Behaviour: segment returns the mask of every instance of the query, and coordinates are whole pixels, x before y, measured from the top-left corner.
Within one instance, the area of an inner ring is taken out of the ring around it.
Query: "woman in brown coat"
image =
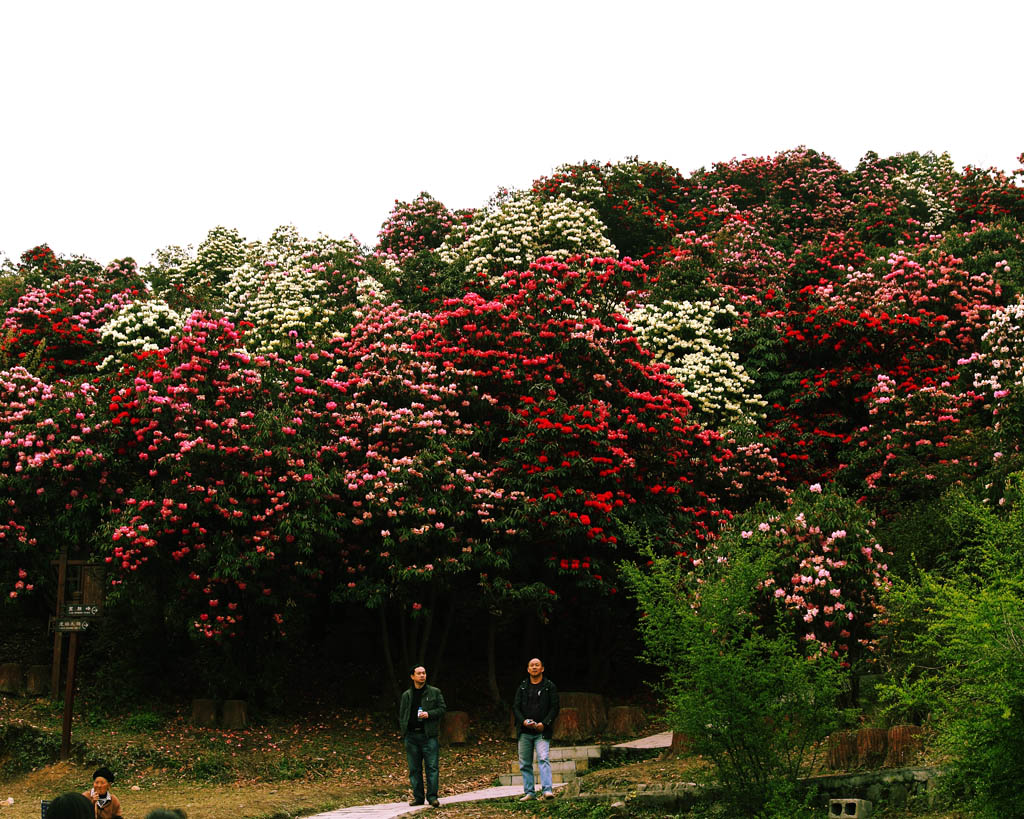
[[[122,817],[119,800],[108,790],[114,779],[114,774],[107,768],[101,767],[93,775],[93,784],[92,789],[82,794],[87,797],[93,802],[96,819],[114,819],[114,817]]]

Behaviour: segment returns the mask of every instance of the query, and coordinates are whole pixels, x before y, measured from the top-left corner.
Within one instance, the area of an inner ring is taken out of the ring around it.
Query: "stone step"
[[[500,774],[498,780],[501,785],[522,785],[523,779],[521,774]],[[571,782],[575,780],[576,776],[575,772],[557,773],[552,771],[552,784],[563,784]],[[535,772],[535,783],[539,786],[540,780],[538,772]]]
[[[594,745],[587,746],[577,746],[551,747],[549,751],[549,759],[553,761],[565,759],[599,759],[601,755],[601,751],[600,746]]]
[[[587,770],[589,764],[588,760],[549,760],[552,773],[579,773]],[[520,769],[518,762],[510,763],[508,771],[511,773],[518,773]],[[539,776],[539,765],[535,762],[533,769]]]

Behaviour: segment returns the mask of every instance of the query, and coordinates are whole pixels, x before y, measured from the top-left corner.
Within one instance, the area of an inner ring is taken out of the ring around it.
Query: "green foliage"
[[[59,756],[61,741],[60,733],[44,730],[21,720],[14,720],[0,724],[0,774],[11,776],[33,770],[55,762]]]
[[[1024,474],[1012,477],[1009,508],[997,512],[963,492],[950,493],[945,518],[963,545],[962,559],[947,576],[924,572],[912,580],[894,585],[889,601],[894,627],[893,683],[882,690],[890,715],[916,718],[927,712],[936,730],[938,748],[950,756],[941,784],[954,798],[965,801],[981,816],[1022,815],[1024,799],[1018,784],[1024,780],[1024,554],[1024,507],[1018,502]]]
[[[795,816],[801,809],[795,786],[815,742],[824,737],[835,723],[841,676],[836,662],[827,655],[807,660],[799,649],[788,614],[777,604],[768,623],[753,613],[761,596],[762,581],[772,570],[774,555],[743,551],[693,567],[674,559],[653,558],[646,571],[625,564],[622,569],[643,613],[639,626],[645,643],[645,660],[664,668],[669,724],[690,738],[694,752],[710,759],[728,802],[748,816]]]

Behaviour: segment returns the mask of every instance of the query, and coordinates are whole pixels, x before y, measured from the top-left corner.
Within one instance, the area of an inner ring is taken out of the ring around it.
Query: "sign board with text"
[[[54,630],[57,632],[80,632],[88,629],[90,622],[88,619],[81,618],[62,617],[54,619]]]

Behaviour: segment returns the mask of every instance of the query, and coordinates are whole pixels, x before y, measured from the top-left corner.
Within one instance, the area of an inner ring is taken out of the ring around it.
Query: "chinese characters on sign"
[[[69,617],[84,617],[97,616],[99,613],[99,606],[94,604],[90,605],[82,604],[69,604],[65,606],[65,615]]]
[[[54,630],[58,632],[70,632],[85,631],[89,626],[90,621],[86,619],[64,618],[56,618],[54,622]]]

